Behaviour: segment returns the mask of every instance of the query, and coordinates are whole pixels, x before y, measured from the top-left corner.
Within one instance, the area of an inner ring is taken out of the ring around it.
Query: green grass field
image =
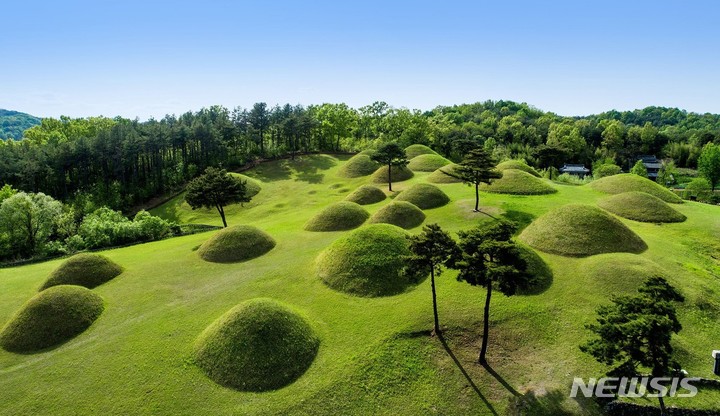
[[[411,415],[600,414],[591,401],[568,399],[572,377],[598,377],[608,369],[580,351],[578,345],[592,336],[583,326],[594,320],[596,307],[607,302],[610,294],[633,290],[634,270],[658,266],[687,299],[679,308],[683,329],[673,342],[681,365],[693,376],[713,377],[710,352],[718,348],[717,323],[720,318],[720,208],[692,202],[672,206],[688,218],[685,222],[659,225],[617,218],[649,245],[641,254],[613,253],[576,259],[537,251],[553,272],[550,285],[530,294],[507,298],[496,292],[492,302],[489,358],[492,373],[475,363],[481,340],[484,291],[456,281],[454,272],[446,272],[437,279],[440,321],[446,335],[444,343],[428,334],[433,325],[429,278],[401,295],[372,298],[354,296],[332,289],[316,275],[315,259],[327,246],[353,231],[305,232],[304,225],[327,206],[341,201],[358,187],[371,183],[372,177],[343,178],[337,174],[349,157],[319,155],[268,163],[244,174],[258,181],[262,188],[250,203],[226,208],[229,225],[252,225],[271,235],[278,245],[264,255],[241,263],[223,264],[203,261],[194,250],[214,234],[210,232],[106,251],[104,255],[125,269],[121,275],[91,290],[103,298],[105,310],[89,329],[52,349],[32,354],[16,354],[0,350],[0,415],[80,414],[187,415],[274,415]],[[304,374],[286,387],[261,393],[243,392],[216,384],[194,363],[196,338],[211,324],[241,302],[256,298],[271,298],[290,306],[308,320],[320,341],[317,356]],[[437,184],[450,198],[448,205],[425,211],[425,224],[436,222],[452,233],[501,215],[526,223],[570,202],[593,205],[608,195],[586,186],[553,185],[559,192],[549,195],[527,196],[481,193],[481,213],[473,213],[474,191],[461,183]],[[60,264],[63,259],[0,270],[0,323],[8,322]],[[180,195],[152,213],[180,222],[221,225],[216,211],[190,209]],[[702,392],[694,399],[675,399],[672,404],[707,408],[717,402],[717,392]],[[396,193],[425,181],[429,173],[417,172],[411,179],[392,184]],[[393,201],[389,199],[364,207],[371,215]]]

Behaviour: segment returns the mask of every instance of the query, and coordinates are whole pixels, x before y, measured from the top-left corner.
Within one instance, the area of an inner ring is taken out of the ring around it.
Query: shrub
[[[702,177],[699,177],[694,179],[686,185],[683,193],[683,197],[687,199],[694,198],[701,200],[709,198],[712,193],[711,188],[710,182],[706,179]]]
[[[79,286],[61,285],[52,287],[37,294],[26,303],[7,324],[0,333],[0,344],[5,350],[20,353],[27,353],[34,352],[58,345],[73,338],[83,332],[100,316],[104,309],[103,301],[101,297],[90,290]]]
[[[407,233],[398,227],[387,224],[373,224],[361,228],[337,240],[318,256],[316,263],[318,276],[330,287],[336,290],[364,297],[388,296],[401,293],[427,276],[409,275],[403,272],[406,256],[410,255]]]
[[[505,169],[502,173],[502,178],[494,180],[490,185],[483,185],[482,189],[487,192],[504,194],[527,195],[535,195],[548,194],[558,192],[555,188],[542,180],[524,171],[513,169]]]
[[[555,177],[554,181],[561,183],[572,185],[583,185],[592,182],[592,177],[588,176],[581,178],[579,176],[573,175],[566,173],[562,173]]]
[[[535,169],[531,167],[523,160],[508,160],[498,164],[495,169],[499,171],[504,171],[508,169],[514,169],[523,171],[532,175],[536,177],[540,177],[540,175]]]
[[[452,162],[439,155],[435,154],[424,154],[415,157],[411,159],[407,167],[413,171],[432,172],[444,166],[451,164]]]
[[[648,193],[661,199],[666,202],[673,203],[682,203],[682,199],[662,186],[648,179],[632,174],[619,174],[600,179],[589,184],[592,189],[611,194],[615,194],[633,191],[639,191]]]
[[[611,196],[598,201],[598,205],[602,208],[622,217],[636,221],[658,223],[664,223],[681,222],[686,220],[686,216],[671,207],[662,200],[645,192],[633,191]]]
[[[433,150],[427,146],[419,144],[414,144],[404,148],[408,159],[412,159],[418,156],[426,154],[432,154],[437,155],[437,153]]]
[[[199,256],[206,261],[221,263],[229,263],[245,261],[258,257],[265,254],[275,247],[276,243],[272,237],[263,231],[255,227],[247,225],[240,225],[222,229],[201,245],[198,251]]]
[[[426,184],[415,184],[406,190],[402,191],[393,201],[404,201],[409,202],[422,209],[428,209],[435,208],[446,205],[451,200],[444,192],[434,185]]]
[[[100,285],[116,277],[122,273],[123,268],[112,261],[103,255],[88,253],[82,253],[71,257],[61,264],[58,268],[53,271],[40,290],[44,290],[50,287],[60,285],[75,285],[84,287],[91,289]]]
[[[358,204],[353,202],[342,201],[327,207],[307,222],[304,228],[308,231],[338,231],[356,228],[366,221],[370,214]]]
[[[395,225],[405,229],[409,229],[421,225],[425,218],[425,215],[420,208],[410,202],[402,201],[393,201],[376,212],[370,219],[369,223],[385,223]]]
[[[374,186],[368,185],[363,185],[350,194],[345,198],[347,201],[354,202],[361,205],[367,205],[376,203],[382,201],[386,199],[386,194],[380,189]]]
[[[320,341],[308,321],[293,309],[274,300],[261,298],[243,302],[230,310],[205,329],[195,342],[194,348],[195,362],[212,380],[221,385],[243,391],[259,392],[278,389],[293,382],[306,372],[313,362],[318,352]]]
[[[350,158],[338,171],[338,176],[349,178],[361,177],[373,174],[378,168],[379,164],[373,161],[369,155],[361,153]]]
[[[603,164],[596,167],[593,171],[593,175],[594,179],[598,179],[619,174],[622,172],[622,169],[618,166],[614,164]]]
[[[453,176],[446,173],[455,173],[458,166],[457,164],[451,164],[436,170],[432,173],[426,178],[428,182],[441,184],[446,183],[459,183],[463,181],[455,176]]]
[[[172,234],[171,229],[171,224],[167,221],[157,216],[153,216],[146,211],[142,210],[136,214],[133,221],[136,227],[137,237],[139,240],[152,241],[158,240],[166,237]]]
[[[573,257],[583,257],[601,253],[620,252],[640,253],[648,248],[641,238],[617,219],[598,207],[581,204],[570,204],[555,209],[543,215],[530,224],[520,235],[520,240],[533,247],[545,252]]]
[[[648,173],[647,169],[644,164],[641,160],[638,160],[630,171],[631,174],[633,174],[646,178],[648,177]]]
[[[414,176],[413,172],[406,167],[393,166],[392,171],[392,183],[408,180]],[[383,166],[378,169],[373,173],[372,178],[374,183],[388,183],[388,166]]]

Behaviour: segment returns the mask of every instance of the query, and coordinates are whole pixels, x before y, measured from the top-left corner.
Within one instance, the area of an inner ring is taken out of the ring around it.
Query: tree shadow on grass
[[[316,184],[321,183],[324,177],[324,173],[320,173],[320,171],[325,171],[335,166],[337,162],[332,156],[322,155],[311,155],[303,156],[291,162],[292,168],[296,173],[296,181],[301,181]]]
[[[533,215],[522,211],[512,210],[506,210],[501,216],[506,219],[511,221],[517,224],[516,236],[518,235],[536,218]]]
[[[290,168],[288,160],[283,159],[275,161],[263,163],[248,171],[244,172],[247,176],[266,182],[270,182],[290,179],[292,172]]]

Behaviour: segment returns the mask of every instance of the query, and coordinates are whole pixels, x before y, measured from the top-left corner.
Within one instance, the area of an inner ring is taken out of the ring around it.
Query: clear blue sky
[[[3,2],[0,44],[0,108],[13,109],[41,116],[92,116],[159,117],[216,104],[248,107],[254,102],[316,104],[324,102],[345,102],[355,108],[381,99],[397,107],[428,109],[441,105],[501,99],[520,101],[564,115],[583,115],[612,109],[625,110],[654,105],[679,107],[691,111],[720,113],[720,3],[708,1],[488,1],[237,1],[40,1]]]

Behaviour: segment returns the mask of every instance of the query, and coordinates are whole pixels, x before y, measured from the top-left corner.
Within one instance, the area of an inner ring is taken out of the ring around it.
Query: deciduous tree
[[[708,142],[703,148],[702,152],[698,160],[698,169],[701,175],[707,179],[711,186],[713,193],[720,180],[720,146]]]

